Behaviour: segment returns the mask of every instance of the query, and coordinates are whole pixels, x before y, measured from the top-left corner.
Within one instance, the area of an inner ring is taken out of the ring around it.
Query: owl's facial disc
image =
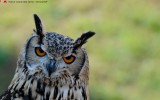
[[[63,56],[58,59],[58,58],[54,56],[50,57],[47,55],[49,55],[46,50],[45,52],[43,46],[42,47],[38,46],[39,47],[34,47],[35,49],[35,53],[39,60],[42,64],[41,67],[41,71],[42,69],[43,73],[45,73],[48,78],[49,75],[49,78],[52,74],[52,73],[56,72],[57,69],[61,69],[61,68],[65,67],[65,64],[68,65],[72,64],[76,59],[75,55],[71,54],[73,55]],[[64,63],[63,67],[61,66],[58,65],[60,64],[56,62],[62,62]],[[43,62],[45,57],[45,60],[46,58],[45,62]]]

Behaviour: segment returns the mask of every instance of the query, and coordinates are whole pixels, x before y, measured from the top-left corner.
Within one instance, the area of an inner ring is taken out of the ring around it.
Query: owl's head
[[[70,37],[64,36],[60,34],[53,32],[45,32],[41,21],[39,17],[36,15],[34,15],[35,25],[36,25],[36,29],[32,35],[28,40],[25,46],[22,51],[19,63],[18,64],[19,69],[25,69],[29,71],[29,72],[33,72],[35,75],[35,70],[40,70],[42,74],[43,72],[44,77],[53,77],[56,75],[58,75],[61,70],[67,70],[72,75],[78,75],[81,71],[84,66],[89,66],[84,64],[88,64],[88,59],[85,51],[82,47],[83,44],[87,42],[87,40],[95,34],[94,32],[89,32],[91,31],[82,34],[80,37],[75,40],[71,39]],[[24,64],[21,63],[23,62]]]

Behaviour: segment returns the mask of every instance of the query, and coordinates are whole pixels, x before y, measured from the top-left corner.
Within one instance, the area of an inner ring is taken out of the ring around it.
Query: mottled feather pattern
[[[70,100],[86,100],[90,99],[86,97],[88,97],[88,92],[86,92],[88,85],[88,74],[83,74],[87,72],[88,73],[87,61],[82,69],[79,76],[75,77],[75,76],[70,74],[70,72],[64,68],[64,69],[59,71],[57,75],[55,74],[49,78],[49,77],[47,78],[43,72],[42,71],[42,70],[37,67],[37,69],[32,72],[24,68],[24,69],[16,71],[15,77],[14,77],[12,82],[8,89],[9,91],[10,89],[10,94],[12,98],[12,99],[29,100]],[[20,65],[23,62],[19,62]],[[5,98],[4,100],[6,100]]]
[[[61,71],[61,75],[59,76],[57,76],[51,79],[47,78],[43,78],[43,80],[40,80],[42,79],[37,77],[43,77],[43,74],[39,73],[41,72],[37,70],[33,76],[30,76],[26,77],[27,79],[24,78],[24,76],[20,77],[20,79],[17,79],[14,83],[10,85],[9,89],[11,92],[12,96],[14,99],[19,98],[23,98],[23,99],[27,97],[27,98],[35,100],[40,100],[37,98],[40,98],[44,100],[47,100],[48,97],[50,100],[72,100],[70,99],[77,100],[87,100],[87,97],[86,97],[88,94],[84,92],[87,86],[88,85],[81,80],[84,80],[80,78],[78,79],[73,76],[69,75],[69,73],[67,73],[67,70]],[[85,98],[83,97],[85,94]],[[38,76],[39,75],[41,76]],[[67,98],[69,99],[66,99]]]
[[[72,51],[74,43],[74,40],[66,36],[64,36],[60,34],[58,34],[54,32],[49,32],[47,33],[46,33],[44,38],[43,41],[44,45],[43,45],[47,50],[51,56],[60,57],[63,55],[64,55]]]
[[[17,63],[17,67],[15,73],[15,74],[7,90],[0,96],[0,100],[89,100],[89,92],[88,88],[89,74],[89,63],[87,54],[84,48],[81,47],[87,40],[95,34],[95,33],[90,31],[82,34],[78,39],[74,40],[70,37],[64,36],[55,32],[45,32],[44,29],[42,22],[39,17],[35,14],[34,13],[34,17],[36,28],[36,29],[29,39],[28,39],[21,52]],[[43,56],[38,54],[44,54]],[[38,47],[38,51],[37,53],[37,49]]]

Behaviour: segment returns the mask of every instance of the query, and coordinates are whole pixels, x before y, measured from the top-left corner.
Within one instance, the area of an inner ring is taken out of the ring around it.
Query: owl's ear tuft
[[[44,36],[44,28],[42,23],[39,17],[35,14],[34,15],[34,19],[36,28],[35,32],[36,30],[37,35],[41,36],[40,37],[40,38],[39,42],[42,43],[42,40]]]
[[[95,32],[87,31],[89,32],[84,33],[78,38],[77,39],[74,44],[74,48],[73,46],[74,50],[75,50],[80,47],[87,42],[87,40],[93,36],[94,34],[95,36]]]

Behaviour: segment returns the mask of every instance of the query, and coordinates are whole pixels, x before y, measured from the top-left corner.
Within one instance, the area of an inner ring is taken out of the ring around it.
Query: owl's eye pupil
[[[39,51],[42,53],[44,52],[40,47]]]
[[[67,59],[68,60],[72,57],[70,56],[64,57]]]

